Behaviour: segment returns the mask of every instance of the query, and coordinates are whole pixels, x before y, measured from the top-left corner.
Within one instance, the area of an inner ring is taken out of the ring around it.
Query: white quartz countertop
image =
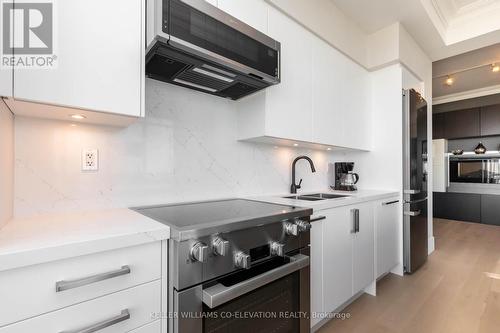
[[[344,195],[347,197],[314,201],[310,201],[282,198],[286,196],[292,196],[292,194],[286,194],[267,196],[254,197],[250,199],[272,203],[297,206],[298,207],[307,207],[313,209],[314,214],[322,210],[355,204],[363,202],[387,199],[399,196],[401,194],[397,191],[383,190],[361,190],[350,192],[344,191],[322,190],[324,191],[304,192],[300,192],[296,195],[305,195],[317,193],[322,193]]]
[[[83,255],[148,243],[168,239],[170,235],[170,228],[147,217],[128,209],[118,209],[61,214],[53,214],[27,218],[13,219],[0,230],[0,271]]]

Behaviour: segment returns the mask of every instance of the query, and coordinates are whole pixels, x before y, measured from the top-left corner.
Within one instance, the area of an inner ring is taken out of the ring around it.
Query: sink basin
[[[290,196],[286,197],[283,197],[289,199],[301,200],[310,201],[314,201],[325,200],[326,198],[317,197],[307,196]]]
[[[348,197],[347,195],[327,194],[325,193],[316,193],[314,194],[300,195],[288,196],[283,198],[299,200],[312,201],[317,201],[331,199],[341,198]]]
[[[323,193],[318,193],[314,194],[309,194],[305,196],[312,197],[313,197],[325,199],[331,199],[340,198],[349,197],[346,195],[331,194]]]

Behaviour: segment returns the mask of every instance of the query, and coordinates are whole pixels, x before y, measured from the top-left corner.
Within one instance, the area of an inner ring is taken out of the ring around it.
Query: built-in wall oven
[[[500,184],[500,156],[484,156],[467,155],[463,156],[452,156],[449,160],[449,173],[450,183],[467,183],[490,184]]]

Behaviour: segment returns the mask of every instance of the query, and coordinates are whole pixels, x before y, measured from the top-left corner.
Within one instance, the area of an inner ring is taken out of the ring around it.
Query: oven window
[[[224,24],[178,0],[171,0],[170,3],[169,31],[167,33],[204,49],[221,55],[237,62],[256,69],[273,77],[277,76],[278,64],[278,52],[271,48]]]
[[[484,165],[483,160],[475,160],[473,161],[450,161],[450,177],[452,182],[477,183],[483,183]]]
[[[260,288],[213,309],[204,305],[203,310],[205,314],[203,321],[203,333],[265,333],[272,332],[276,333],[283,332],[289,333],[300,332],[300,272],[295,272]]]

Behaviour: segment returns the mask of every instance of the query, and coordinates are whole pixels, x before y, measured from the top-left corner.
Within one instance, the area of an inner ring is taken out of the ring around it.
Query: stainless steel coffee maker
[[[348,191],[356,191],[357,189],[356,185],[359,180],[359,175],[353,172],[354,166],[354,162],[337,162],[334,166],[335,185],[331,187],[335,190]]]

